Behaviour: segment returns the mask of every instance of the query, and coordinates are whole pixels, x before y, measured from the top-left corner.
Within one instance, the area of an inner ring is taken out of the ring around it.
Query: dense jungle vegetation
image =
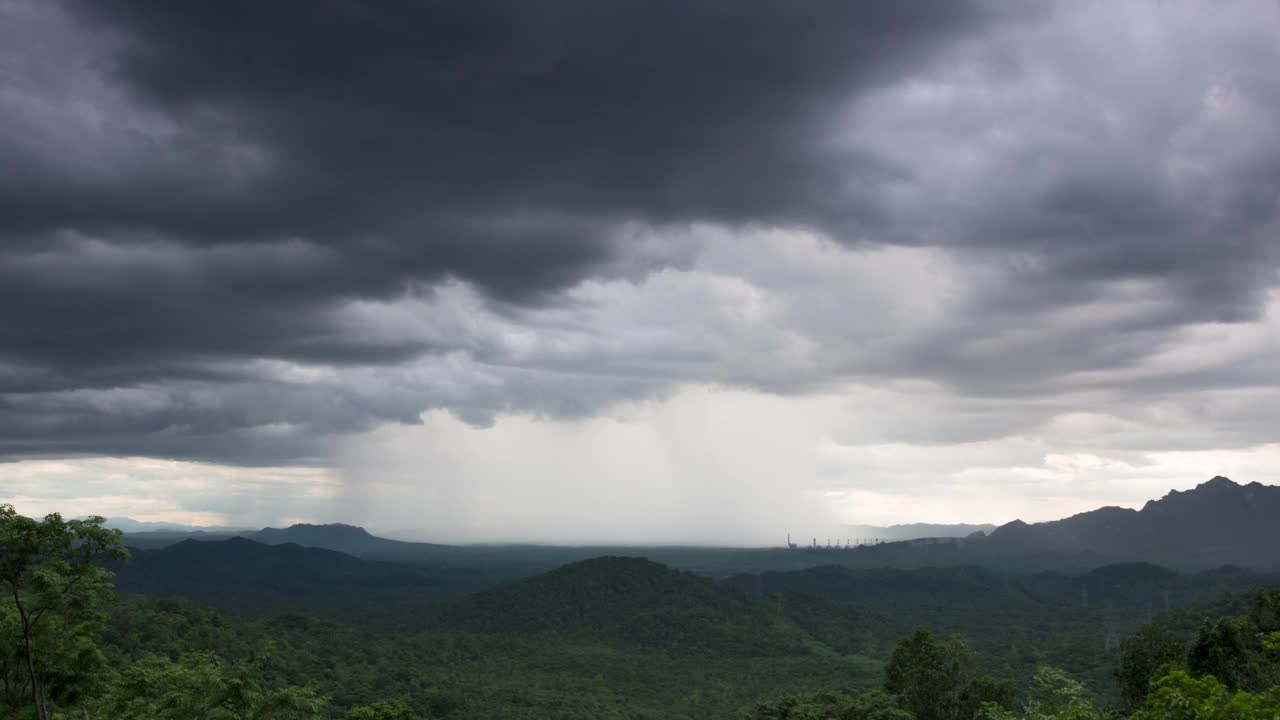
[[[219,609],[187,599],[115,590],[111,573],[128,554],[118,533],[98,520],[27,519],[5,505],[0,512],[0,717],[165,720],[496,718],[679,718],[967,720],[978,718],[1275,718],[1280,706],[1280,592],[1256,587],[1271,578],[1234,569],[1184,576],[1152,566],[1115,566],[1076,577],[1047,573],[1012,575],[972,567],[903,571],[822,568],[713,580],[637,558],[600,557],[444,602],[410,602],[396,585],[381,578],[363,606],[345,574],[330,598],[318,586],[281,583],[280,593],[296,593],[296,610],[281,611],[280,597],[252,593]]]

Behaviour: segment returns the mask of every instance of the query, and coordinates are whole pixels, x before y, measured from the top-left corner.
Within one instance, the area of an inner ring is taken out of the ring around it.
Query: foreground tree
[[[420,716],[406,703],[400,700],[383,700],[370,705],[351,709],[346,716],[346,720],[422,720]]]
[[[1147,707],[1131,716],[1131,720],[1274,720],[1280,716],[1280,687],[1273,687],[1262,693],[1253,693],[1229,688],[1213,676],[1194,678],[1185,672],[1177,671],[1162,678],[1155,683],[1147,702]]]
[[[1222,619],[1215,622],[1206,622],[1188,654],[1187,668],[1192,677],[1214,676],[1230,689],[1258,693],[1266,691],[1280,684],[1280,590],[1261,590],[1255,594],[1252,610],[1248,616]]]
[[[228,665],[212,654],[192,654],[175,663],[158,656],[147,657],[135,663],[124,672],[98,704],[96,717],[138,720],[320,720],[327,700],[304,688],[294,687],[267,689],[259,687],[257,669],[247,664]]]
[[[0,590],[4,591],[5,617],[0,616],[0,631],[13,634],[4,638],[20,651],[25,675],[24,684],[37,720],[48,720],[54,716],[52,702],[62,699],[72,700],[91,684],[88,680],[103,659],[93,642],[93,634],[102,624],[101,606],[111,593],[110,574],[100,563],[128,559],[121,532],[103,527],[104,517],[65,521],[55,512],[38,521],[18,514],[11,505],[0,505]]]
[[[1098,720],[1103,716],[1094,706],[1084,685],[1068,676],[1063,670],[1043,664],[1036,671],[1030,698],[1020,711],[1010,711],[993,704],[986,706],[984,713],[989,720]]]
[[[1120,687],[1121,696],[1126,708],[1132,710],[1142,707],[1153,681],[1173,671],[1185,668],[1187,651],[1182,645],[1168,638],[1158,629],[1152,626],[1146,626],[1135,635],[1122,641],[1120,647],[1121,652],[1120,665],[1116,672],[1116,678]]]
[[[853,696],[831,691],[823,691],[807,696],[789,696],[775,702],[758,704],[750,716],[751,720],[912,720],[912,716],[898,707],[894,698],[878,690]]]
[[[973,669],[975,655],[961,636],[955,635],[939,642],[924,628],[917,628],[914,633],[897,644],[885,672],[885,691],[898,697],[900,706],[919,720],[973,720],[984,707],[1008,707],[1013,701],[1014,687],[1011,682],[979,674]]]

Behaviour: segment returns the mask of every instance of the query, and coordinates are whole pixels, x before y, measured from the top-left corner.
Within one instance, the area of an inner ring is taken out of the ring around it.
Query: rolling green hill
[[[1159,617],[1201,617],[1200,610],[1182,612],[1186,608],[1203,608],[1263,585],[1280,582],[1280,575],[1256,573],[1230,566],[1188,575],[1143,562],[1107,566],[1076,574],[1051,572],[1015,573],[979,567],[897,568],[859,569],[831,565],[790,572],[737,575],[723,582],[779,602],[788,616],[814,638],[839,651],[885,657],[895,640],[922,624],[941,634],[959,633],[967,637],[978,652],[984,671],[1025,681],[1038,663],[1047,662],[1064,667],[1111,700],[1116,688],[1110,677],[1119,658],[1119,640]]]
[[[342,708],[400,695],[424,712],[450,718],[737,718],[755,702],[822,688],[856,690],[874,687],[896,642],[921,624],[939,635],[961,633],[975,647],[978,670],[1026,684],[1037,663],[1051,662],[1086,682],[1104,703],[1116,702],[1120,641],[1153,618],[1181,640],[1193,636],[1203,618],[1238,613],[1245,590],[1277,579],[1231,566],[1189,575],[1150,564],[1111,565],[1080,573],[1020,573],[965,566],[911,569],[823,566],[796,571],[745,574],[718,581],[641,558],[608,556],[572,563],[552,571],[445,600],[438,590],[440,568],[366,560],[329,550],[235,539],[217,542],[184,542],[159,551],[140,551],[119,576],[121,589],[183,595],[240,612],[238,618],[176,602],[135,596],[114,613],[107,633],[112,656],[138,658],[149,652],[209,651],[260,664],[263,677],[276,684],[311,683]],[[1166,597],[1173,610],[1161,613]]]
[[[263,676],[279,684],[310,682],[342,708],[386,697],[405,697],[416,707],[445,717],[469,720],[494,717],[539,719],[662,718],[737,718],[754,703],[795,691],[811,691],[826,687],[865,689],[879,684],[882,663],[847,649],[837,650],[813,636],[775,603],[701,577],[638,558],[603,557],[573,564],[437,606],[401,604],[383,612],[374,598],[322,619],[306,613],[230,617],[179,601],[134,597],[114,613],[107,638],[114,657],[138,658],[149,652],[214,651],[234,659],[261,658]],[[183,548],[184,552],[261,551],[244,541]],[[362,570],[348,559],[313,554],[316,560],[334,560],[346,572]],[[160,566],[145,559],[140,567],[150,571]],[[312,567],[306,556],[299,565]]]
[[[1210,600],[1224,593],[1237,592],[1280,579],[1280,574],[1255,572],[1232,566],[1195,573],[1182,573],[1147,563],[1126,563],[1105,566],[1077,574],[1054,572],[1017,573],[974,566],[959,566],[909,569],[887,568],[851,568],[833,564],[795,571],[735,575],[724,582],[755,594],[805,593],[836,601],[899,608],[905,605],[945,606],[952,609],[1017,606],[1053,608],[1081,608],[1162,610]]]
[[[552,572],[472,595],[445,608],[439,616],[440,626],[484,633],[527,634],[623,642],[683,654],[781,655],[807,652],[803,633],[769,603],[703,577],[665,567],[646,559],[609,556],[573,563]]]
[[[422,603],[426,601],[464,594],[492,583],[481,575],[462,569],[441,569],[412,564],[371,561],[336,551],[290,543],[271,545],[237,537],[213,541],[185,540],[165,548],[149,550],[133,549],[131,562],[113,565],[116,586],[122,591],[185,597],[215,606],[260,614],[293,610],[335,612],[351,604]]]

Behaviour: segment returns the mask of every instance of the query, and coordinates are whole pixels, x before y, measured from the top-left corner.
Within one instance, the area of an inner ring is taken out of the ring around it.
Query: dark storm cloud
[[[93,3],[75,6],[83,24],[113,29],[112,77],[141,104],[180,124],[187,182],[165,193],[170,177],[105,179],[102,187],[61,188],[36,166],[21,190],[6,193],[8,229],[30,235],[70,227],[93,234],[145,231],[177,236],[187,242],[245,242],[297,237],[341,250],[346,287],[355,292],[395,291],[408,279],[459,274],[501,295],[520,296],[573,283],[618,251],[604,234],[609,225],[628,218],[657,223],[702,220],[799,224],[859,210],[835,191],[849,175],[818,139],[830,113],[868,84],[883,79],[974,19],[965,3],[864,6],[837,3],[801,8],[775,3],[394,3],[370,8],[356,3]]]
[[[636,254],[616,229],[623,223],[827,224],[870,211],[836,192],[850,173],[821,142],[826,116],[865,89],[898,75],[937,46],[972,27],[980,14],[967,3],[824,4],[748,3],[590,3],[108,2],[55,6],[9,2],[5,70],[7,125],[0,142],[7,169],[0,178],[0,387],[8,451],[40,449],[236,456],[234,432],[273,419],[235,403],[264,404],[234,361],[268,357],[310,363],[389,365],[435,348],[411,338],[364,342],[334,323],[334,313],[350,300],[395,298],[450,276],[473,283],[504,303],[540,302],[590,275],[630,275],[690,258],[691,248]],[[320,429],[349,430],[375,420],[413,418],[415,410],[333,403]],[[164,398],[125,417],[85,401],[85,394],[132,388]],[[190,401],[192,384],[226,397],[215,403]],[[268,402],[282,422],[298,414]]]
[[[1280,263],[1280,86],[1273,80],[1275,8],[1242,2],[1229,13],[1143,3],[992,6],[966,3],[596,2],[74,2],[63,5],[0,0],[0,159],[0,454],[109,452],[263,463],[320,457],[325,440],[443,406],[481,425],[507,409],[580,418],[619,399],[661,393],[682,382],[722,383],[796,395],[860,381],[926,380],[951,393],[1003,403],[989,434],[1043,421],[1070,403],[1015,407],[1036,396],[1106,389],[1134,405],[1159,394],[1257,383],[1261,360],[1138,381],[1133,373],[1190,324],[1259,322]],[[845,248],[895,251],[869,274],[804,244],[770,245],[750,236],[775,230],[812,232]],[[695,271],[660,304],[588,281],[647,278],[669,266]],[[699,243],[706,227],[741,238],[740,255],[769,251],[760,262]],[[940,257],[953,264],[946,302],[925,267]],[[788,276],[789,253],[822,258],[841,272],[807,266]],[[763,292],[776,303],[753,315],[744,311]],[[887,287],[864,295],[852,283]]]
[[[323,446],[340,435],[365,429],[372,417],[412,424],[428,399],[412,397],[369,396],[336,388],[303,388],[284,383],[227,378],[216,382],[170,382],[163,385],[111,390],[11,394],[0,399],[0,455],[69,455],[107,453],[125,455],[156,456],[253,464],[323,461]]]

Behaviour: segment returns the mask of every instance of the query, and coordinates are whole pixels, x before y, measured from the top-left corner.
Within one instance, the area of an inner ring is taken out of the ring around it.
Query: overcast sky
[[[204,524],[254,525],[337,520],[439,540],[771,543],[844,523],[1041,521],[1108,504],[1132,506],[1217,475],[1280,484],[1280,6],[1275,2],[630,2],[466,2],[0,0],[0,496],[28,515],[56,510]]]

